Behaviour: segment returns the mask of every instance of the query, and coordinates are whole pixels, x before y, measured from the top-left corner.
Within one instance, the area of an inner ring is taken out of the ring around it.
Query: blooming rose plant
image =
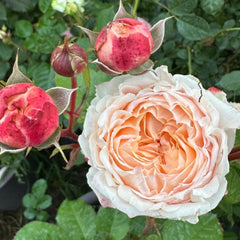
[[[70,169],[77,160],[82,161],[77,167],[81,167],[82,162],[90,166],[86,177],[89,185],[104,208],[114,208],[120,210],[122,218],[141,216],[147,216],[146,224],[142,232],[136,239],[144,239],[149,232],[149,222],[153,223],[159,239],[163,239],[153,218],[188,221],[185,226],[198,223],[200,217],[214,209],[227,193],[227,174],[230,168],[229,161],[238,159],[240,155],[240,147],[232,149],[235,143],[236,129],[240,128],[240,107],[238,103],[229,103],[225,92],[214,87],[204,89],[198,79],[192,75],[172,74],[168,72],[168,66],[162,65],[154,68],[154,62],[150,59],[152,54],[160,48],[164,40],[165,24],[170,17],[163,18],[153,25],[134,14],[140,1],[136,1],[131,14],[126,11],[121,0],[116,15],[98,33],[80,25],[90,19],[87,15],[89,6],[85,0],[54,0],[45,7],[45,1],[41,1],[41,11],[45,13],[60,11],[50,19],[55,21],[58,14],[70,22],[65,33],[70,36],[71,40],[67,38],[53,50],[48,63],[56,73],[55,82],[57,86],[45,91],[36,85],[18,69],[18,54],[13,68],[13,72],[5,84],[0,89],[0,155],[6,152],[15,153],[26,150],[27,153],[33,147],[39,150],[55,145],[51,157],[60,152],[67,163],[65,170]],[[99,234],[97,224],[101,222],[102,207],[96,214],[93,210],[87,218],[78,215],[85,212],[74,207],[70,215],[64,215],[64,209],[58,212],[56,228],[64,239],[71,234],[71,239],[92,239]],[[177,21],[176,25],[181,35],[184,31],[189,35],[184,41],[196,41],[199,36],[193,32],[197,24],[190,21],[194,16],[186,9],[187,15],[182,17],[178,7],[173,0],[172,9],[164,17],[174,14]],[[183,44],[178,54],[182,62],[188,60],[188,69],[191,74],[191,48]],[[11,169],[0,167],[0,189],[13,173]],[[77,38],[85,33],[89,39],[90,45],[86,52],[78,43],[86,43]],[[199,20],[201,34],[207,37],[208,32],[203,26],[208,23]],[[132,234],[114,237],[109,232],[108,239],[130,239]],[[175,46],[173,39],[164,52],[163,57]],[[76,228],[72,224],[72,216],[81,218]],[[78,31],[71,31],[74,25],[81,29],[79,36],[73,36]],[[213,41],[210,37],[202,40],[208,47]],[[81,229],[81,234],[74,238],[74,231]],[[128,227],[133,229],[135,224],[133,219]],[[59,115],[64,113],[63,121],[59,121]],[[59,87],[58,82],[63,82],[64,87]],[[177,221],[164,221],[165,222],[177,224]],[[32,36],[23,35],[30,41]],[[63,153],[67,150],[68,161]],[[65,228],[70,223],[72,230]],[[41,18],[44,25],[47,18]],[[88,232],[85,237],[84,225]],[[159,7],[167,7],[159,2]],[[89,218],[92,225],[88,227]],[[110,221],[106,221],[107,229]],[[95,214],[98,219],[93,221]],[[101,7],[96,5],[96,11]],[[40,32],[46,32],[44,27]],[[237,52],[232,59],[237,58]]]
[[[172,76],[164,65],[163,66],[139,76],[125,75],[113,78],[110,82],[103,83],[96,87],[96,96],[88,109],[82,134],[79,138],[81,148],[91,167],[87,175],[88,183],[97,195],[103,206],[117,208],[132,217],[140,215],[145,215],[153,217],[186,220],[195,224],[198,220],[198,216],[208,212],[216,207],[226,192],[227,182],[225,176],[229,170],[228,155],[233,146],[235,138],[235,129],[240,126],[240,113],[227,103],[220,100],[210,92],[199,87],[198,80],[192,76],[178,75]]]

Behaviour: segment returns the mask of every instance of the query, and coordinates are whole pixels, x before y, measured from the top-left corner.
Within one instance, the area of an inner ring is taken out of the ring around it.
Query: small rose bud
[[[55,72],[59,74],[60,75],[67,77],[72,77],[82,72],[85,68],[87,64],[87,56],[83,49],[78,45],[75,43],[68,43],[68,41],[66,37],[65,40],[64,44],[60,45],[53,50],[51,57],[51,64]]]
[[[46,141],[57,129],[59,122],[58,110],[53,100],[45,91],[38,87],[37,87],[30,83],[18,83],[4,87],[0,92],[0,142],[14,148],[21,148],[40,145]]]
[[[209,90],[207,91],[209,91],[215,96],[222,101],[227,102],[227,100],[226,93],[223,91],[215,87],[211,87],[207,89]]]
[[[148,60],[151,54],[153,47],[153,40],[150,32],[145,25],[141,23],[141,22],[131,18],[121,18],[109,23],[109,24],[102,29],[98,36],[95,44],[95,48],[99,61],[101,62],[111,69],[117,71],[128,71],[134,69],[138,67]]]
[[[209,90],[208,91],[212,92],[214,94],[222,92],[223,91],[215,87],[211,87],[207,89]]]

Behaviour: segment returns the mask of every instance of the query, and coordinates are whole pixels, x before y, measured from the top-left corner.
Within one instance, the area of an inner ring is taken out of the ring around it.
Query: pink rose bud
[[[95,44],[95,49],[98,57],[101,62],[113,70],[118,71],[128,71],[134,69],[138,67],[148,60],[151,54],[153,47],[153,40],[150,32],[145,25],[138,21],[134,19],[128,18],[122,18],[109,23],[107,26],[105,26],[99,34]]]
[[[60,75],[67,77],[72,77],[76,75],[81,73],[85,68],[87,64],[87,56],[83,49],[78,45],[75,43],[68,43],[68,41],[66,37],[65,40],[64,44],[60,45],[53,50],[51,57],[51,64],[55,72],[59,74]]]
[[[211,87],[207,89],[214,94],[222,92],[223,91],[215,87]]]
[[[45,142],[56,130],[59,123],[58,110],[53,100],[45,91],[38,87],[37,87],[30,83],[17,83],[4,87],[0,92],[0,142],[14,148],[21,148],[33,146],[37,146]]]

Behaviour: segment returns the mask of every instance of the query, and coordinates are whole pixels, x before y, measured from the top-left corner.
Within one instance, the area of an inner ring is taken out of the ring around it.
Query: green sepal
[[[156,52],[159,49],[163,42],[165,34],[165,25],[166,21],[172,18],[173,17],[170,17],[163,19],[159,21],[154,25],[151,27],[150,32],[152,36],[153,40],[153,48],[152,53]]]
[[[25,75],[19,70],[18,63],[18,54],[19,54],[17,51],[15,62],[14,64],[12,73],[8,79],[6,83],[7,86],[10,85],[18,83],[32,83],[32,81]]]
[[[122,0],[119,1],[119,6],[118,10],[113,19],[113,21],[117,19],[124,18],[133,18],[133,16],[126,11],[122,3]]]
[[[83,73],[83,78],[86,86],[88,90],[90,89],[91,81],[89,68],[88,64],[84,70],[83,69],[82,75]]]
[[[71,95],[75,90],[76,92],[77,88],[75,89],[69,89],[61,87],[53,87],[55,88],[48,89],[46,92],[50,95],[54,102],[57,107],[59,114],[59,115],[63,113],[67,108],[69,105],[71,99]]]
[[[95,43],[97,39],[99,33],[94,31],[92,31],[88,29],[78,25],[79,28],[88,36],[91,47],[95,48],[93,47],[95,47]]]
[[[0,155],[6,152],[14,153],[18,153],[24,151],[26,148],[27,147],[21,148],[16,149],[4,144],[0,142]]]

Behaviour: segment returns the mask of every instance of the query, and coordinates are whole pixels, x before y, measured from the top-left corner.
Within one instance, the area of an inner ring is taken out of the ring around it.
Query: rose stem
[[[68,111],[69,117],[68,127],[62,131],[62,136],[68,137],[74,140],[77,140],[77,135],[72,131],[74,126],[75,111],[76,101],[77,92],[75,91],[74,91],[71,96],[70,103],[70,111]],[[71,87],[72,89],[76,89],[77,87],[77,77],[75,76],[74,75],[71,79]]]
[[[148,235],[150,233],[151,229],[151,225],[153,225],[154,229],[156,230],[157,234],[160,238],[161,240],[161,234],[158,229],[155,219],[151,217],[146,217],[146,223],[145,227],[143,231],[143,235]]]
[[[236,160],[236,159],[240,159],[240,146],[236,146],[236,148],[235,146],[229,154],[228,157],[229,161]]]
[[[228,160],[231,161],[235,160],[240,159],[240,151],[236,152],[234,152],[229,154],[228,156]]]
[[[150,231],[151,223],[151,217],[146,217],[146,222],[145,227],[143,231],[143,235],[148,235]]]
[[[151,218],[151,221],[153,225],[155,230],[156,230],[157,234],[160,238],[160,240],[161,238],[162,240],[161,235],[158,229],[156,222],[154,218]]]
[[[136,14],[139,3],[139,0],[135,0],[135,1],[132,13],[133,18],[137,18],[136,17],[137,14]]]

